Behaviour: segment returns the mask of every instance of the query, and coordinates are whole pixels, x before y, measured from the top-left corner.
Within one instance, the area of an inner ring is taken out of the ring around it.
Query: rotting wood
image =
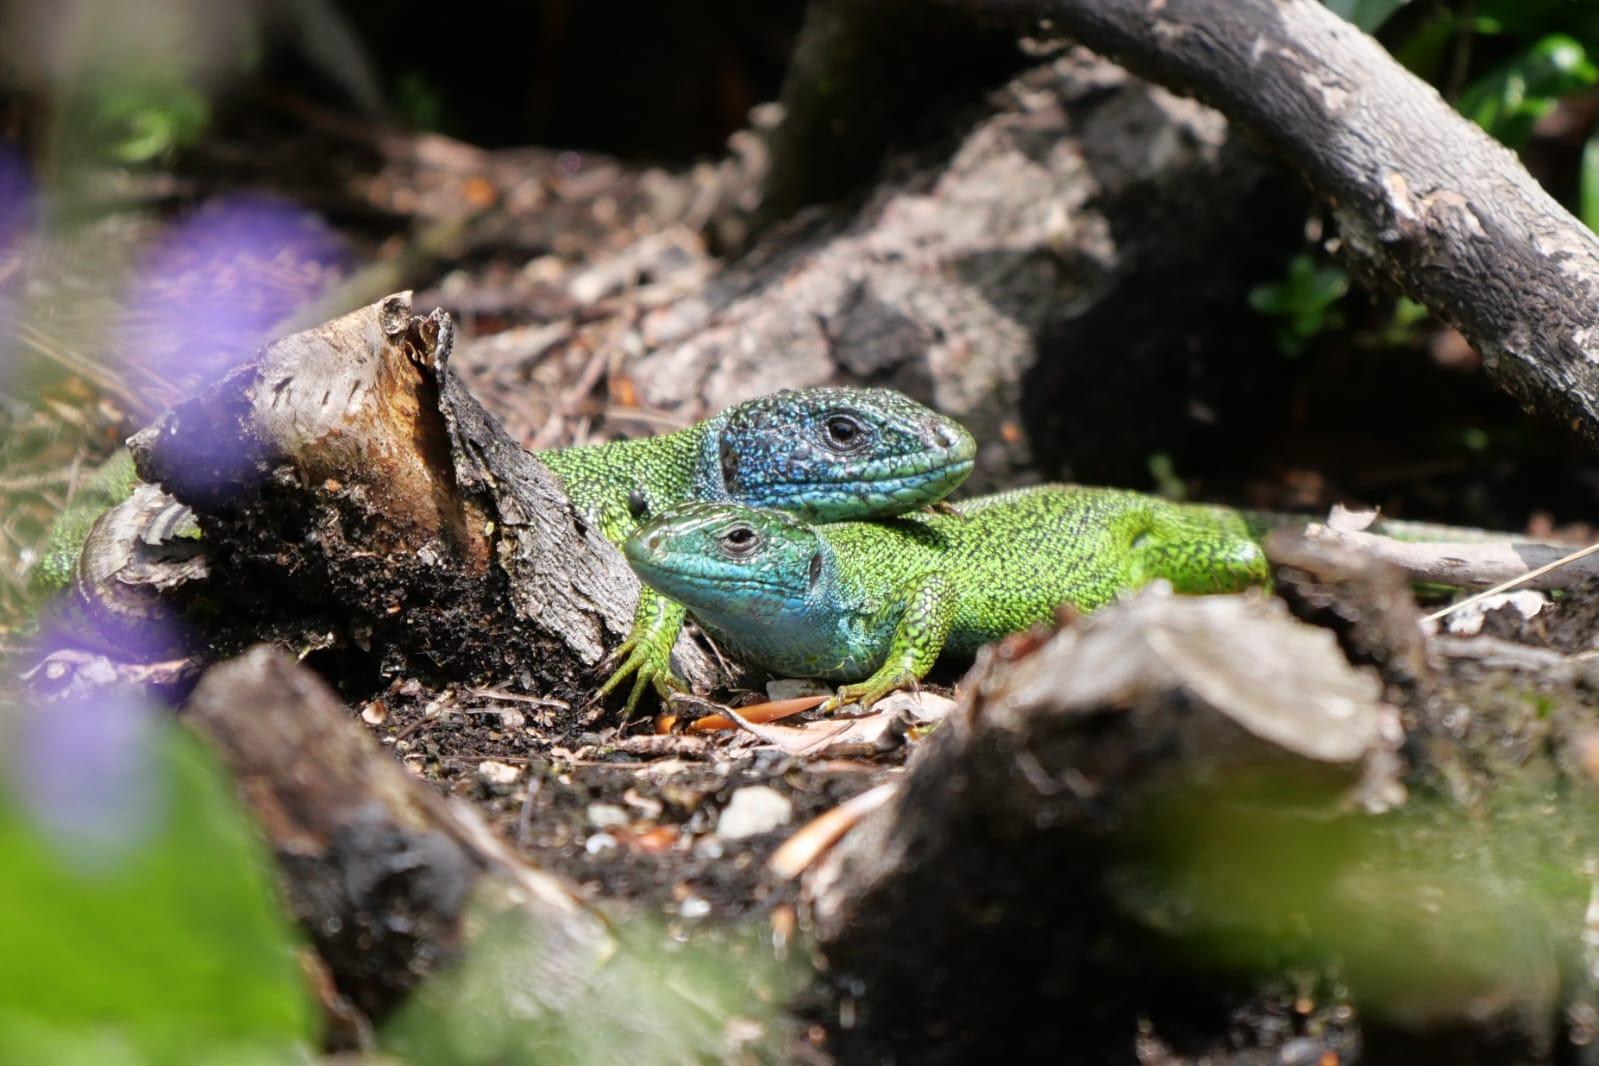
[[[541,1061],[548,1056],[583,1061],[773,1061],[787,1030],[774,1011],[773,968],[745,955],[739,981],[724,979],[726,959],[710,958],[634,913],[622,927],[579,896],[576,887],[525,862],[468,804],[441,796],[393,760],[319,679],[277,649],[258,647],[207,672],[187,705],[185,719],[220,755],[276,857],[285,901],[305,932],[335,992],[323,997],[342,1033],[358,1035],[372,1022],[383,1025],[383,1049],[407,1061]]]
[[[1234,412],[1243,418],[1259,380],[1251,353],[1271,346],[1269,321],[1244,311],[1248,286],[1275,273],[1300,236],[1304,207],[1293,183],[1236,136],[1217,112],[1144,83],[1083,49],[1071,49],[1012,79],[950,144],[895,164],[859,207],[828,216],[812,213],[768,234],[695,294],[644,314],[622,364],[630,398],[688,421],[773,388],[860,382],[896,387],[962,421],[983,444],[969,487],[1001,486],[1039,475],[1113,484],[1144,478],[1149,451],[1192,449]],[[1092,394],[1092,405],[1065,401]]]
[[[460,954],[471,939],[470,923],[484,924],[501,912],[516,911],[543,930],[548,957],[526,959],[529,968],[546,970],[553,995],[607,958],[616,948],[605,922],[556,879],[528,867],[491,833],[471,807],[442,798],[388,757],[321,682],[281,652],[260,646],[207,672],[186,707],[185,720],[211,742],[231,771],[280,864],[286,903],[311,939],[340,993],[375,1020],[393,1011],[423,979]]]
[[[208,600],[229,606],[220,619],[223,649],[268,637],[294,647],[331,643],[373,654],[384,671],[396,675],[417,669],[459,678],[496,677],[570,703],[588,699],[597,665],[628,631],[638,583],[616,550],[574,513],[555,477],[505,434],[449,369],[454,327],[444,312],[415,316],[404,292],[276,343],[210,388],[177,406],[130,442],[140,473],[196,512],[209,563]],[[674,657],[683,677],[705,686],[720,676],[709,655],[685,638]]]

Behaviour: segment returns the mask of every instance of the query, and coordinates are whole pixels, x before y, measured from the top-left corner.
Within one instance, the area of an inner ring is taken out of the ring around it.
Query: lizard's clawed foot
[[[857,704],[865,711],[875,703],[895,690],[916,686],[917,678],[908,674],[883,677],[875,676],[864,682],[841,686],[833,696],[817,709],[822,713],[832,713],[850,704]]]
[[[620,660],[620,664],[600,688],[597,695],[602,698],[618,688],[630,677],[634,680],[623,712],[624,719],[632,717],[645,691],[653,687],[663,704],[673,692],[687,692],[687,685],[670,670],[670,647],[663,650],[651,641],[630,636],[613,652],[608,661],[613,662]]]

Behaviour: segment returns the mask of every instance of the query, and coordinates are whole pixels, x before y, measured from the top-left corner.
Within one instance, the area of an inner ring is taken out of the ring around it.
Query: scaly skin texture
[[[540,452],[537,457],[557,475],[577,511],[617,545],[646,517],[688,501],[738,501],[762,507],[783,508],[817,522],[895,516],[937,503],[963,482],[973,466],[976,444],[962,426],[889,389],[816,388],[776,393],[745,402],[685,430],[656,437]],[[631,632],[612,657],[621,663],[599,691],[602,696],[633,678],[627,705],[629,714],[651,686],[663,696],[684,686],[671,670],[670,655],[682,625],[684,609],[643,588]],[[111,459],[52,529],[48,559],[34,574],[42,591],[55,592],[67,585],[87,531],[102,511],[126,498],[138,482],[125,450]]]
[[[819,388],[776,393],[742,403],[688,429],[658,437],[543,452],[538,456],[560,479],[575,508],[619,546],[643,519],[689,501],[735,501],[754,506],[787,510],[816,522],[896,516],[939,502],[965,479],[973,465],[976,444],[963,427],[890,389]],[[642,588],[632,630],[614,655],[620,664],[599,691],[603,696],[633,678],[625,710],[630,714],[651,685],[663,697],[685,686],[670,668],[670,655],[685,616],[683,606]]]
[[[968,653],[985,643],[1050,619],[1062,603],[1088,612],[1158,577],[1185,593],[1229,592],[1269,582],[1268,563],[1242,517],[1225,509],[1182,505],[1126,490],[1046,485],[957,503],[952,515],[922,513],[888,521],[813,526],[789,514],[730,504],[688,504],[636,529],[623,550],[643,581],[686,606],[700,623],[732,651],[776,672],[860,683],[844,685],[829,707],[856,700],[866,705],[924,676],[944,650]]]

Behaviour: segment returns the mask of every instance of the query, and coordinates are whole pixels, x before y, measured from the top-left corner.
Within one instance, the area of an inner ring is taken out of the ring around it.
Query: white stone
[[[602,829],[624,825],[629,821],[629,815],[623,807],[614,804],[596,803],[590,805],[587,809],[587,817],[590,824],[597,828]]]
[[[788,823],[793,815],[792,803],[786,796],[767,786],[747,786],[735,792],[720,817],[716,831],[722,839],[742,839],[768,832]]]
[[[516,781],[522,772],[519,768],[496,760],[486,760],[479,763],[477,767],[477,773],[486,782],[497,785],[507,785]]]

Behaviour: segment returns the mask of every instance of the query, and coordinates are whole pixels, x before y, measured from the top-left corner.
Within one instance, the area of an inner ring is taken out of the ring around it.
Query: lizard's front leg
[[[686,690],[686,684],[671,671],[670,657],[685,616],[685,608],[645,586],[641,588],[632,628],[625,639],[612,654],[611,661],[621,660],[619,665],[598,691],[601,698],[616,689],[631,675],[633,682],[624,711],[624,717],[630,717],[647,687],[652,685],[663,701],[673,692]]]
[[[825,714],[854,701],[865,709],[892,691],[913,684],[929,672],[943,650],[954,618],[957,594],[949,581],[941,574],[926,574],[905,587],[898,602],[903,605],[888,652],[881,666],[863,682],[842,686],[832,698],[820,708]]]

